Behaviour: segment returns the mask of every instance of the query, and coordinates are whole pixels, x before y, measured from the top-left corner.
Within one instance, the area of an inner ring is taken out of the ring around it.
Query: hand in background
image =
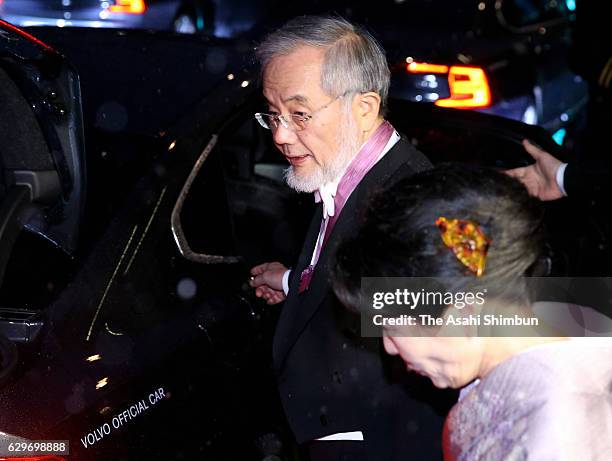
[[[556,178],[556,173],[562,162],[547,152],[530,143],[528,140],[524,140],[523,145],[525,149],[535,161],[535,163],[526,167],[522,167],[508,170],[504,173],[521,181],[527,189],[530,194],[544,201],[556,200],[564,196],[557,183]]]
[[[250,271],[252,278],[249,285],[254,288],[256,296],[262,298],[270,305],[280,303],[286,299],[282,285],[282,279],[285,273],[288,269],[282,264],[278,262],[262,263],[254,267]]]

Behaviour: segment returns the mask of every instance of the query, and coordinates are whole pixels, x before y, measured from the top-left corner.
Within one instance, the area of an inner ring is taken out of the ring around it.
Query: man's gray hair
[[[270,60],[276,56],[289,54],[302,45],[326,49],[321,78],[321,88],[331,96],[335,97],[352,92],[358,93],[375,92],[381,96],[381,114],[385,114],[390,80],[390,72],[388,67],[384,49],[369,32],[339,17],[313,16],[301,16],[291,20],[279,29],[267,36],[257,48],[256,55],[263,71]]]

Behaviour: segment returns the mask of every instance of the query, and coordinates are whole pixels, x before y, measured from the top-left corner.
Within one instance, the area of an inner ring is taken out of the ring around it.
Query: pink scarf
[[[320,254],[328,239],[339,217],[344,206],[352,193],[364,177],[378,161],[381,153],[393,134],[395,129],[386,119],[377,129],[374,133],[366,142],[348,166],[338,185],[337,191],[334,200],[334,206],[335,210],[334,215],[329,217],[323,240],[321,245],[317,246],[315,253],[314,263],[308,266],[301,274],[299,290],[300,293],[308,289],[314,269],[318,261]],[[321,224],[321,230],[325,224],[325,220]]]

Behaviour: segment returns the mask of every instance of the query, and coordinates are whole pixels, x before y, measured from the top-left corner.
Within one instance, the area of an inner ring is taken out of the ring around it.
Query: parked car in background
[[[391,91],[393,97],[450,108],[476,110],[544,127],[561,144],[579,120],[587,101],[587,85],[570,67],[568,60],[572,24],[575,18],[575,1],[569,0],[379,0],[373,8],[372,2],[364,0],[312,0],[306,5],[291,4],[280,16],[289,17],[306,12],[336,14],[367,27],[383,43],[393,73]]]
[[[243,35],[252,41],[290,18],[300,14],[339,14],[370,29],[385,47],[393,73],[392,96],[416,102],[460,109],[476,110],[545,127],[559,144],[572,139],[576,129],[580,128],[587,99],[587,85],[569,68],[568,55],[576,6],[573,0],[380,0],[373,9],[371,2],[364,0],[314,0],[291,2],[272,0],[60,0],[51,2],[44,0],[3,0],[0,4],[0,17],[19,26],[44,25],[158,29],[189,33],[202,32],[222,37]]]
[[[243,66],[244,42],[129,30],[42,27],[28,29],[33,36],[0,21],[0,167],[0,441],[68,440],[70,457],[57,453],[55,459],[102,460],[259,460],[265,456],[257,435],[274,431],[282,435],[285,427],[270,369],[269,343],[277,312],[254,297],[247,283],[249,266],[275,259],[290,264],[297,256],[312,211],[312,196],[292,192],[281,179],[285,161],[253,117],[265,103],[256,84],[257,68]],[[508,168],[529,162],[520,142],[526,136],[558,155],[562,155],[543,129],[478,112],[449,110],[429,105],[394,99],[388,116],[399,131],[434,161],[463,161]],[[552,273],[559,275],[593,274],[611,261],[608,242],[599,231],[593,205],[569,200],[546,204],[550,230]],[[284,454],[290,459],[291,439],[286,437]]]
[[[21,27],[36,26],[82,27],[105,28],[132,28],[165,30],[188,34],[199,33],[220,36],[231,36],[251,28],[260,18],[259,14],[261,1],[253,2],[246,0],[86,0],[1,0],[0,5],[0,18]]]

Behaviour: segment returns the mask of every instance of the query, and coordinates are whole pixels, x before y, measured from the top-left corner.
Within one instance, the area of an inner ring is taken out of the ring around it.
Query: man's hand
[[[544,201],[556,200],[564,196],[556,181],[556,173],[562,162],[543,150],[530,143],[528,140],[524,140],[523,145],[525,149],[536,162],[529,166],[508,170],[504,173],[521,181],[527,189],[530,195],[534,196]]]
[[[254,288],[256,296],[264,299],[268,305],[276,304],[286,299],[282,286],[282,279],[285,273],[288,269],[279,262],[273,262],[269,263],[264,263],[254,267],[250,271],[252,278],[249,285]]]

